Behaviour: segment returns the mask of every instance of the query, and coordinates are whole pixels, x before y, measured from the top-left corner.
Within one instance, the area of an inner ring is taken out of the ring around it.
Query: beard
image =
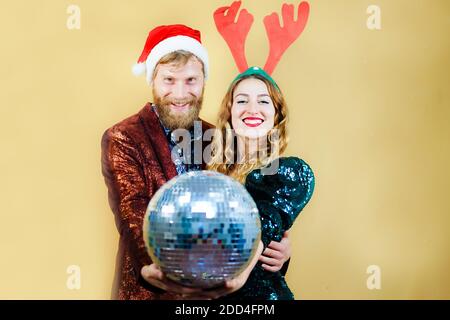
[[[190,129],[198,118],[201,108],[203,100],[204,90],[198,98],[192,95],[183,99],[178,99],[162,97],[157,94],[153,88],[153,93],[154,101],[159,117],[161,121],[165,127],[171,130],[175,130],[180,128],[185,129]],[[188,111],[174,111],[171,106],[173,104],[188,104]]]

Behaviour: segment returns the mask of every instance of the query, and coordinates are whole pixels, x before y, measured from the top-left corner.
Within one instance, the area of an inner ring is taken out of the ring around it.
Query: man
[[[154,28],[149,34],[143,52],[133,70],[135,74],[146,73],[147,81],[152,87],[154,104],[147,103],[138,113],[120,122],[107,130],[102,137],[102,171],[108,190],[109,203],[114,214],[120,237],[116,266],[116,274],[112,295],[112,299],[165,299],[216,298],[238,290],[245,282],[252,268],[259,259],[266,259],[265,263],[276,271],[289,258],[289,244],[286,237],[281,243],[275,243],[274,250],[257,255],[248,268],[237,278],[227,282],[223,287],[212,290],[193,289],[180,286],[166,279],[147,254],[142,235],[143,218],[148,204],[154,193],[167,181],[179,174],[192,170],[200,170],[205,168],[204,163],[198,164],[186,161],[188,155],[177,153],[175,137],[170,133],[177,129],[188,129],[194,138],[194,121],[200,120],[202,131],[212,128],[212,125],[198,118],[202,103],[204,91],[204,83],[208,73],[208,54],[201,43],[200,32],[183,25],[171,25]]]

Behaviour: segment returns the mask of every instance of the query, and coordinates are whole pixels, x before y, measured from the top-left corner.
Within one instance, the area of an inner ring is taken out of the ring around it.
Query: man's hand
[[[152,285],[169,292],[180,294],[185,299],[203,300],[216,299],[222,296],[229,294],[238,290],[244,285],[257,262],[261,254],[263,247],[262,241],[260,242],[256,253],[252,260],[246,269],[237,277],[227,281],[220,287],[209,289],[193,288],[180,285],[166,278],[166,277],[156,264],[145,266],[141,269],[141,274],[144,279]]]
[[[202,289],[197,288],[193,288],[180,285],[166,278],[166,277],[157,265],[153,263],[153,264],[145,266],[141,269],[141,274],[144,279],[149,283],[154,286],[169,292],[181,295],[187,299],[197,299],[201,300],[206,299],[211,299],[211,297],[202,294]]]
[[[279,242],[271,241],[267,248],[266,248],[263,253],[258,260],[262,262],[262,266],[266,271],[276,272],[280,270],[285,262],[290,258],[291,254],[291,250],[290,241],[288,237],[289,233],[289,230],[284,233],[282,240]]]

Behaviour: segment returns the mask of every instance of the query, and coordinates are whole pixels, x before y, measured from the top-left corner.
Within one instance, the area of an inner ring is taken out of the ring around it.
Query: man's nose
[[[187,87],[184,83],[180,82],[179,82],[175,84],[173,91],[173,97],[176,99],[182,99],[187,97],[187,91],[188,93]]]

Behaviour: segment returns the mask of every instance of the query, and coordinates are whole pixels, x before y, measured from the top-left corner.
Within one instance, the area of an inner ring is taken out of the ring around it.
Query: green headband
[[[251,76],[256,75],[260,76],[266,79],[273,84],[276,89],[280,92],[281,92],[280,88],[278,86],[271,76],[265,71],[261,68],[255,66],[249,68],[244,72],[239,74],[232,82],[233,85],[234,83],[242,78]]]

